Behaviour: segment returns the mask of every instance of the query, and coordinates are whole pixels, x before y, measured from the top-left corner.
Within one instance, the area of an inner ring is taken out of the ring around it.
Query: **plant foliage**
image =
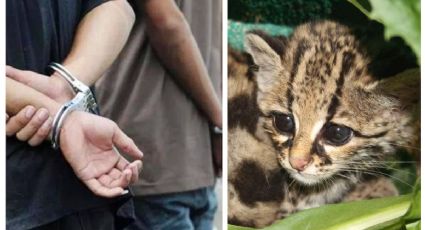
[[[404,39],[412,49],[420,62],[420,0],[371,0],[367,1],[353,0],[348,0],[371,19],[378,21],[385,26],[385,37],[388,39],[394,36],[398,36]]]
[[[414,190],[411,194],[395,197],[391,197],[369,200],[358,201],[345,203],[327,205],[320,207],[299,212],[275,223],[271,226],[264,228],[266,230],[291,230],[295,229],[328,230],[355,230],[368,229],[372,230],[403,229],[415,229],[420,228],[420,185],[418,182]],[[229,230],[250,230],[251,228],[242,227],[229,225]]]

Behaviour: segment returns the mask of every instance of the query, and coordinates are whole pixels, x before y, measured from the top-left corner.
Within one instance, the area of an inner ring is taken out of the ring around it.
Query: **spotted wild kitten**
[[[410,70],[401,77],[397,76],[380,81],[374,80],[368,72],[368,59],[347,27],[333,22],[323,21],[300,25],[289,39],[268,36],[260,32],[246,34],[245,46],[249,56],[231,51],[229,60],[229,222],[238,225],[263,227],[293,212],[330,203],[395,195],[397,191],[391,181],[380,173],[389,157],[402,146],[414,146],[418,141],[417,121],[412,120],[411,111],[419,99],[419,70]]]

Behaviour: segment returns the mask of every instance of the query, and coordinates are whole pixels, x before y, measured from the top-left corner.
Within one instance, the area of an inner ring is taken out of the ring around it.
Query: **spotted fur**
[[[228,58],[229,118],[229,221],[235,224],[258,227],[269,225],[277,219],[299,210],[336,202],[396,195],[397,191],[391,181],[372,172],[382,169],[382,163],[401,146],[414,146],[418,141],[417,121],[413,121],[411,112],[419,97],[419,70],[412,70],[402,78],[398,76],[378,82],[368,72],[368,58],[348,28],[333,22],[323,21],[300,25],[289,39],[270,37],[263,33],[256,32],[247,34],[245,47],[249,54],[242,54],[231,50]],[[353,129],[353,137],[345,145],[337,146],[329,144],[323,137],[323,131],[328,124],[342,125]],[[272,117],[275,112],[293,115],[295,122],[295,134],[287,134],[277,131]],[[303,171],[296,170],[290,165],[290,157],[308,157],[312,160]],[[359,189],[363,186],[374,189]]]

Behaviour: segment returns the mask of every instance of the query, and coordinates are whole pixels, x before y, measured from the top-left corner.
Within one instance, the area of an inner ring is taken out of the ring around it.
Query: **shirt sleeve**
[[[109,0],[82,0],[82,17],[83,17],[93,9],[98,6],[106,2],[111,1]]]

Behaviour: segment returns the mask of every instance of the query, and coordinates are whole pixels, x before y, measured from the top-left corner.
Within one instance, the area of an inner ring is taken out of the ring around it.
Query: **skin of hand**
[[[17,114],[6,121],[6,136],[12,136],[16,135],[17,139],[21,141],[27,141],[30,146],[36,146],[42,143],[49,135],[52,126],[53,118],[49,114],[48,110],[44,108],[41,108],[37,110],[32,106],[28,105]]]
[[[129,4],[126,0],[113,0],[105,3],[91,10],[79,23],[70,52],[64,61],[63,65],[81,81],[88,85],[93,84],[111,64],[115,59],[123,47],[128,37],[135,20],[134,12]],[[71,88],[65,80],[55,73],[50,77],[30,71],[23,71],[7,66],[6,70],[8,77],[34,88],[58,102],[62,104],[72,99],[74,94]],[[12,130],[17,135],[22,128],[23,132],[17,136],[21,141],[26,141],[33,146],[40,144],[42,140],[46,139],[49,132],[43,129],[48,129],[51,125],[48,118],[43,122],[36,116],[28,118],[19,113],[19,117],[13,118],[12,123],[7,123],[7,128],[9,131],[8,135],[13,135]],[[42,130],[33,133],[37,126]],[[108,33],[108,37],[103,35]]]
[[[49,77],[32,71],[19,70],[11,66],[6,66],[6,76],[17,81],[26,85],[44,94],[59,103],[62,104],[72,99],[75,95],[70,86],[64,79],[56,74],[56,73]]]
[[[61,141],[61,149],[65,158],[70,164],[76,174],[91,191],[100,196],[108,197],[112,197],[120,195],[125,187],[138,179],[139,171],[142,166],[141,161],[137,160],[130,163],[118,153],[111,151],[112,143],[129,155],[138,159],[142,159],[142,154],[133,143],[116,125],[113,121],[94,115],[88,113],[75,111],[69,114],[69,116],[65,119],[60,137]],[[18,113],[27,105],[31,104],[37,109],[44,107],[48,110],[51,117],[59,111],[60,104],[43,94],[25,85],[10,78],[6,78],[6,112],[12,116]]]
[[[52,126],[53,118],[48,113],[47,109],[41,108],[36,111],[33,106],[27,106],[14,116],[10,118],[6,125],[6,135],[11,136],[16,135],[17,139],[23,141],[27,141],[29,145],[36,146],[40,144],[48,138]],[[62,104],[72,99],[74,95],[74,93],[68,83],[61,77],[56,74],[54,74],[50,77],[30,71],[25,71],[14,68],[10,66],[6,66],[6,76],[33,88],[49,97],[57,102]]]
[[[111,64],[125,44],[134,22],[134,13],[126,0],[114,0],[103,4],[90,11],[79,24],[76,33],[71,50],[63,64],[71,72],[77,76],[79,80],[89,85],[93,84]],[[88,130],[81,127],[80,122],[88,119],[92,121],[91,127],[107,123],[106,127],[117,126],[113,122],[103,118],[98,122],[101,117],[94,118],[85,113],[81,114],[74,112],[65,120],[63,128],[68,127],[66,133],[78,132],[71,126],[66,125],[70,122],[76,127],[80,127],[84,137],[79,137],[78,142],[70,135],[61,136],[62,142],[66,147],[61,146],[65,158],[72,161],[71,165],[83,182],[97,195],[109,197],[119,195],[128,184],[137,180],[141,164],[140,160],[133,161],[130,165],[119,153],[112,154],[104,148],[110,145],[109,141],[105,135],[100,138],[93,137]],[[51,117],[58,111],[59,105],[71,99],[74,95],[66,81],[54,74],[50,78],[30,71],[18,72],[12,66],[5,69],[9,75],[6,81],[6,102],[7,114],[11,123],[11,132],[20,133],[16,129],[25,131],[21,136],[26,138],[31,132],[24,130],[34,130],[34,122],[41,122],[33,116],[29,122],[26,117],[27,125],[15,125],[22,120],[22,113],[27,112],[24,107],[32,104],[37,112],[41,108],[47,108]],[[123,132],[114,127],[114,137],[119,139]],[[31,143],[36,144],[41,137],[39,135],[36,140],[31,141],[34,137],[28,138]],[[134,153],[135,149],[129,148],[130,154]],[[101,127],[96,130],[103,132]],[[75,120],[71,117],[81,117]],[[141,160],[141,154],[136,158]],[[19,117],[14,119],[17,113]],[[94,133],[98,136],[102,133]],[[113,166],[111,162],[117,163]],[[26,86],[19,82],[23,82]]]
[[[141,159],[143,155],[131,139],[122,132],[115,123],[108,119],[84,112],[74,111],[66,119],[60,134],[60,147],[66,160],[71,166],[76,174],[95,194],[109,197],[113,197],[119,195],[124,191],[123,187],[138,180],[138,171],[142,166],[142,162],[137,160],[130,164],[127,160],[114,150],[114,145],[123,151],[127,155],[137,159]],[[117,174],[116,171],[123,171],[122,175]]]

